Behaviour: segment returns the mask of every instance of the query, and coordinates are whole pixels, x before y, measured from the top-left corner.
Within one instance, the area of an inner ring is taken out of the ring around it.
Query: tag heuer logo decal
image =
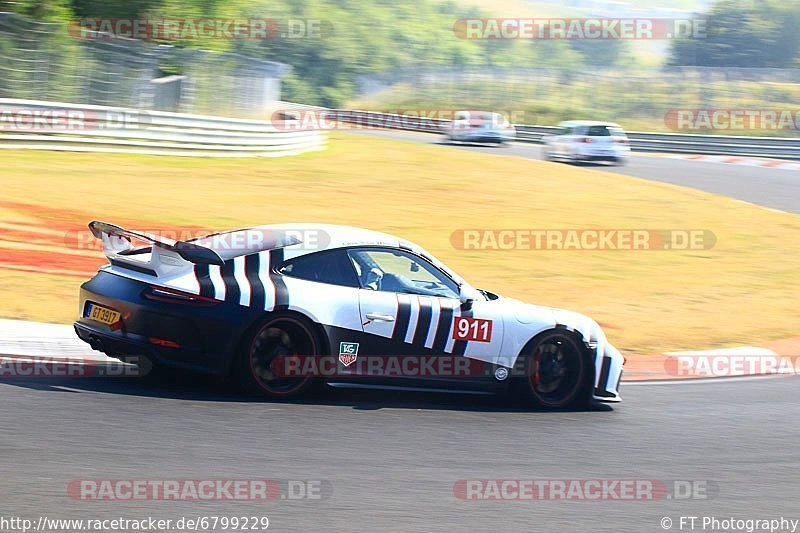
[[[340,345],[339,357],[339,361],[346,367],[356,361],[358,352],[359,344],[350,342],[341,342]]]

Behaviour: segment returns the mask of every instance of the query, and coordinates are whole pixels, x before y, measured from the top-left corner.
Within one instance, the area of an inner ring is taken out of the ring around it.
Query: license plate
[[[89,304],[86,315],[86,318],[110,325],[117,323],[121,319],[121,314],[115,310],[94,304]]]

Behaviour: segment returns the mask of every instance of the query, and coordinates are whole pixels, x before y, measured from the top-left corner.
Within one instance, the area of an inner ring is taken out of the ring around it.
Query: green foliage
[[[780,68],[800,66],[800,36],[797,31],[800,26],[800,3],[795,0],[786,1],[766,0],[719,0],[706,16],[707,32],[706,38],[683,39],[673,42],[669,64],[678,65],[731,67],[763,67]]]
[[[510,40],[467,40],[454,35],[453,26],[458,19],[484,17],[488,15],[473,7],[458,6],[455,2],[435,0],[410,0],[402,2],[391,0],[298,0],[291,2],[272,0],[21,0],[11,5],[14,10],[35,18],[45,18],[65,21],[74,18],[170,18],[187,19],[208,17],[232,19],[270,19],[279,25],[281,34],[265,40],[217,39],[186,39],[168,43],[179,47],[234,52],[247,56],[290,64],[294,68],[284,81],[284,99],[338,107],[356,95],[356,80],[358,76],[418,65],[429,67],[473,66],[518,67],[556,64],[561,67],[576,68],[585,64],[614,65],[626,56],[623,43],[534,42]],[[293,38],[287,35],[290,23],[304,35]]]
[[[50,22],[66,22],[72,19],[72,13],[70,0],[0,0],[0,12],[6,11],[18,13],[38,20]]]
[[[72,0],[72,8],[77,16],[83,18],[106,18],[129,19],[139,18],[143,16],[150,10],[157,7],[161,3],[160,0]]]
[[[673,131],[665,119],[668,111],[678,109],[696,109],[705,107],[721,109],[794,109],[800,100],[800,84],[775,80],[730,80],[721,72],[688,72],[684,69],[651,71],[596,71],[582,76],[563,71],[559,73],[538,71],[498,73],[489,81],[468,79],[456,85],[440,82],[419,80],[415,83],[394,86],[382,92],[348,103],[349,108],[390,112],[419,109],[485,109],[503,113],[518,123],[552,125],[565,120],[607,120],[617,122],[630,131]],[[757,130],[725,130],[724,135],[796,136],[796,130],[761,129]],[[721,132],[699,130],[693,132],[712,134]]]
[[[541,66],[580,70],[602,67],[630,67],[636,65],[631,43],[620,41],[565,41],[471,40],[460,38],[452,30],[457,19],[487,17],[481,9],[450,1],[426,0],[232,0],[0,0],[0,10],[12,10],[41,20],[66,21],[77,17],[94,18],[175,18],[270,19],[279,25],[281,34],[262,40],[232,39],[191,39],[168,42],[176,47],[230,52],[291,65],[293,70],[284,80],[283,95],[285,99],[337,107],[356,97],[358,76],[417,67],[449,69],[476,66],[519,69]],[[707,15],[707,38],[677,40],[672,43],[670,65],[746,67],[800,67],[800,0],[718,0]],[[668,5],[696,5],[694,0],[650,0]],[[300,35],[293,38],[288,31],[291,22]]]

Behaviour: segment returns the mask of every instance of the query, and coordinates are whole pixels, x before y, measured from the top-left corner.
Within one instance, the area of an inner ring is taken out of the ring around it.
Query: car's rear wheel
[[[243,344],[237,359],[236,372],[238,380],[248,393],[267,398],[294,398],[301,395],[313,384],[314,376],[302,373],[306,358],[320,355],[320,342],[313,326],[309,321],[291,315],[279,315],[271,317],[258,326]]]
[[[525,403],[550,409],[581,408],[588,406],[591,398],[591,370],[590,363],[581,342],[568,332],[553,331],[542,335],[528,346],[521,356],[524,364],[524,374],[516,379],[515,387],[519,398]]]

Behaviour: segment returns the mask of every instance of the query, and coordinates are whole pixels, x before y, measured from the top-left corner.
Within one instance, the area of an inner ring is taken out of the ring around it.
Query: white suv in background
[[[575,162],[590,161],[606,161],[621,165],[627,162],[631,151],[629,138],[618,124],[607,122],[585,121],[569,121],[558,124],[559,132],[543,137],[545,159],[550,160],[562,160]]]

